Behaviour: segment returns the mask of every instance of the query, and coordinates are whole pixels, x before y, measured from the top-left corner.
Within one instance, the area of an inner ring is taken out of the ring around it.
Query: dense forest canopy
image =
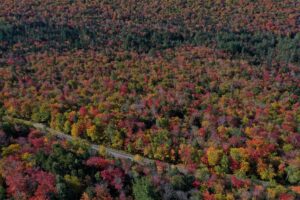
[[[207,1],[177,0],[64,0],[60,1],[46,0],[2,0],[0,6],[0,183],[0,199],[135,199],[139,200],[158,199],[298,199],[300,190],[300,2],[296,0],[227,0]],[[154,165],[147,165],[122,159],[117,159],[103,154],[103,149],[92,153],[89,146],[94,143],[136,155],[136,161],[144,157],[156,160]],[[56,138],[29,126],[7,122],[6,116],[42,123],[73,138],[72,142]],[[166,167],[164,163],[184,167],[187,173]]]

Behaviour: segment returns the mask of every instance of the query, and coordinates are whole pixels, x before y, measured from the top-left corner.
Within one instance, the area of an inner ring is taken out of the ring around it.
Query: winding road
[[[63,133],[63,132],[52,129],[43,124],[25,120],[11,117],[7,116],[6,116],[2,119],[15,123],[23,124],[29,126],[30,126],[42,131],[43,133],[52,135],[60,139],[63,139],[69,141],[80,140],[84,142],[89,144],[91,149],[94,151],[98,152],[100,147],[100,145],[90,143],[90,142],[84,139],[80,138],[75,138],[70,135]],[[117,150],[109,147],[103,146],[101,147],[104,147],[107,155],[119,159],[125,159],[137,162],[140,164],[147,165],[155,164],[158,161],[139,156],[139,160],[135,159],[135,155],[130,154],[123,151]],[[171,166],[171,164],[164,162],[159,161],[163,164],[167,166]],[[179,170],[183,173],[186,173],[186,170],[183,169]],[[179,167],[177,168],[181,168],[183,167]]]
[[[139,159],[136,159],[136,155],[133,155],[123,151],[118,150],[108,147],[102,146],[105,150],[107,155],[113,157],[117,159],[123,159],[128,160],[139,163],[139,164],[144,165],[153,165],[158,162],[159,162],[168,168],[168,169],[173,168],[177,168],[178,171],[186,175],[189,171],[184,165],[180,164],[175,165],[169,163],[151,159],[140,156],[139,157],[138,155]],[[8,116],[4,116],[3,119],[8,121],[10,122],[22,124],[33,127],[37,129],[42,131],[43,133],[52,135],[60,139],[63,139],[69,141],[80,140],[89,144],[92,151],[98,152],[101,145],[93,144],[84,139],[79,138],[75,138],[69,135],[59,131],[50,128],[43,124],[16,118],[15,118]],[[267,187],[272,184],[269,182],[258,180],[253,180],[254,183],[261,185],[265,187]],[[230,180],[233,175],[231,174],[226,174],[225,177]],[[291,188],[287,187],[285,188],[289,189]]]

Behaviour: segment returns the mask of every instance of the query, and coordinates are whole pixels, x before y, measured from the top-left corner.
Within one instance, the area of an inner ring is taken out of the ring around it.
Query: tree
[[[35,108],[31,117],[31,119],[35,122],[40,122],[44,123],[49,121],[50,119],[51,114],[50,111],[49,107],[45,104],[43,104],[43,105],[35,107]]]
[[[73,125],[72,123],[71,134],[73,137],[78,137],[80,134],[79,126],[78,123],[74,123]]]
[[[289,182],[293,184],[299,183],[300,181],[300,167],[295,165],[291,165],[287,167],[286,166],[285,170],[287,173],[287,177]]]
[[[71,187],[73,191],[81,191],[81,187],[82,187],[80,180],[78,177],[67,174],[64,177],[65,182]]]
[[[110,194],[108,189],[104,186],[100,185],[96,185],[95,187],[95,191],[96,195],[95,196],[95,200],[97,199],[102,200],[111,200],[113,199]]]
[[[49,200],[56,196],[56,189],[55,185],[56,181],[55,182],[55,177],[53,174],[42,171],[38,171],[33,174],[32,175],[37,182],[38,184],[37,188],[34,193],[34,196],[30,199],[34,200],[38,200],[42,199]]]
[[[6,192],[5,188],[1,185],[0,186],[0,200],[2,200],[6,199]]]
[[[86,161],[86,165],[89,166],[97,167],[98,168],[103,169],[107,167],[112,164],[113,164],[113,162],[109,160],[99,157],[91,157]]]
[[[54,123],[55,124],[51,124],[51,127],[57,130],[63,131],[64,129],[64,125],[66,120],[65,116],[61,113],[57,113],[56,115],[52,114],[52,118],[54,118]],[[53,119],[51,119],[52,120],[53,122]]]
[[[213,148],[215,147],[210,147],[207,149],[207,153],[208,163],[209,165],[213,166],[217,165],[222,155],[223,151],[218,149]]]
[[[12,144],[7,147],[2,148],[2,153],[0,154],[4,157],[8,157],[7,156],[16,152],[20,150],[20,148],[21,148],[19,144]]]
[[[86,131],[88,137],[90,137],[92,141],[98,141],[99,138],[97,134],[97,127],[95,125],[91,125],[93,126],[88,127]]]
[[[138,178],[134,181],[133,186],[133,192],[135,199],[142,200],[154,200],[154,196],[155,190],[154,192],[153,187],[150,182],[147,178],[143,177],[144,178]]]

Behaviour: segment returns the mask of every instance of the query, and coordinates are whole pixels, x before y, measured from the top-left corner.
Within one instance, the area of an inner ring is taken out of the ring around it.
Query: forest
[[[0,199],[19,200],[116,200],[186,200],[238,200],[267,199],[294,200],[300,199],[300,2],[296,0],[198,0],[141,0],[2,0],[0,6]],[[20,120],[45,126],[65,136],[59,138],[45,129],[35,127]],[[134,159],[117,157],[106,152],[108,148],[130,156]]]

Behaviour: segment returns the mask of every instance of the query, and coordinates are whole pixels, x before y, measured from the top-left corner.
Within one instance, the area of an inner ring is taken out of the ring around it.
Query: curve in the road
[[[174,165],[169,163],[151,159],[140,156],[138,160],[134,158],[137,155],[133,155],[123,151],[117,150],[109,147],[101,146],[104,147],[107,155],[118,159],[123,159],[128,160],[139,163],[139,164],[144,165],[152,165],[158,162],[159,162],[168,168],[177,168],[178,171],[186,175],[189,171],[184,165],[180,164]],[[40,130],[46,134],[49,134],[55,136],[60,139],[64,139],[68,141],[81,140],[88,143],[90,146],[91,150],[98,152],[100,147],[100,145],[94,144],[91,143],[86,140],[79,138],[75,138],[69,135],[59,131],[53,129],[48,127],[43,124],[29,121],[12,117],[8,116],[3,117],[3,120],[4,119],[11,122],[22,124],[29,126],[31,126],[39,130]],[[265,181],[255,180],[255,183],[263,186],[266,187],[270,185],[270,183]],[[226,178],[230,179],[234,175],[230,174],[226,174]],[[290,187],[286,187],[287,189]]]

